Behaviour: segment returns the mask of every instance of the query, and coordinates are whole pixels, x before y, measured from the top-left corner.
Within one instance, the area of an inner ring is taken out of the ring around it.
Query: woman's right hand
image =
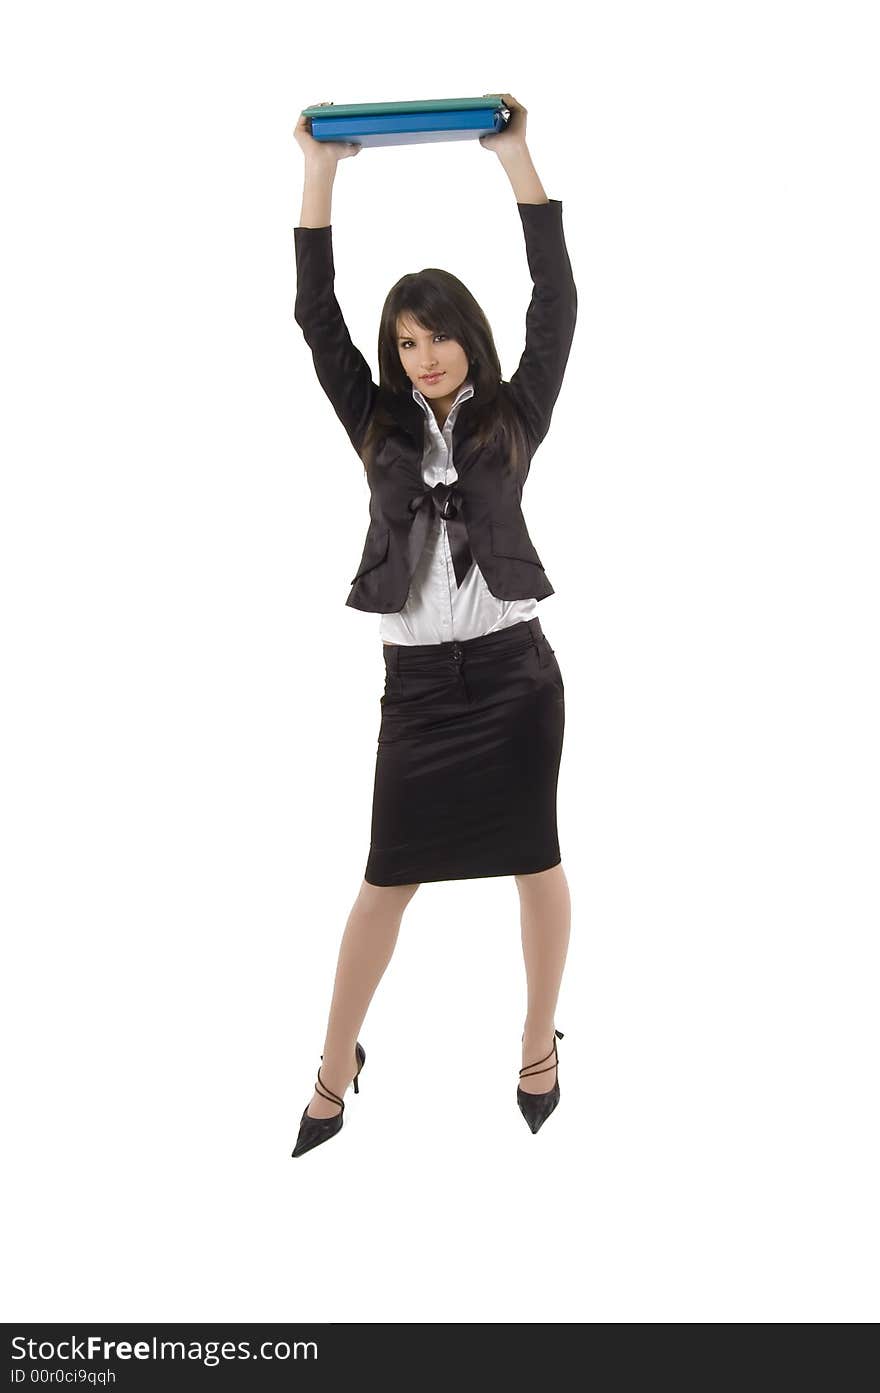
[[[320,141],[315,139],[310,130],[311,118],[301,113],[294,129],[294,136],[303,152],[307,164],[335,167],[339,160],[359,153],[363,146],[355,142],[333,141]]]

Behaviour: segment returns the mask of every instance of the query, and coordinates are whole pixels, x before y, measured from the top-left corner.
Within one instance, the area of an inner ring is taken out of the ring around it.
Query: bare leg
[[[571,907],[568,884],[561,863],[543,872],[515,877],[520,897],[522,943],[527,979],[527,1011],[522,1048],[522,1066],[543,1060],[549,1055],[542,1072],[531,1073],[519,1079],[519,1085],[525,1092],[540,1093],[551,1090],[556,1082],[556,1069],[545,1066],[551,1063],[555,1024],[555,1012],[570,936]]]
[[[357,1070],[355,1045],[370,1002],[394,951],[404,910],[418,888],[418,884],[386,887],[374,886],[364,880],[349,915],[341,943],[321,1064],[321,1078],[327,1089],[343,1097]],[[323,1097],[316,1089],[308,1106],[309,1116],[328,1117],[340,1112],[339,1105]]]

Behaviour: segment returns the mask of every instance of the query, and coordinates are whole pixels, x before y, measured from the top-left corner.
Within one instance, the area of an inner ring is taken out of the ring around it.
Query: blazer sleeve
[[[318,380],[346,431],[356,451],[360,451],[378,390],[372,379],[370,366],[352,341],[334,291],[335,270],[332,246],[332,229],[330,225],[316,228],[297,226],[294,231],[297,284],[294,309],[294,317],[311,351]]]
[[[542,204],[517,203],[523,227],[527,258],[533,284],[532,296],[527,310],[525,347],[516,370],[508,382],[508,392],[530,436],[533,451],[547,433],[555,403],[561,388],[573,338],[577,315],[577,294],[563,231],[561,200],[552,199]]]

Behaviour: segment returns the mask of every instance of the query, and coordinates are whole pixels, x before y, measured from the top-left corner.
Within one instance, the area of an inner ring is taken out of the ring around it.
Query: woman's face
[[[397,323],[398,334],[397,345],[401,363],[412,384],[420,390],[428,401],[438,402],[448,397],[452,399],[468,376],[469,362],[467,355],[460,343],[439,332],[428,330],[409,317],[399,317]],[[427,380],[428,375],[440,374],[433,381]]]

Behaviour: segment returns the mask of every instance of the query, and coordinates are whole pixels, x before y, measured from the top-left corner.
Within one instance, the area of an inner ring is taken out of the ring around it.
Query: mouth
[[[429,385],[439,381],[444,374],[442,371],[434,374],[422,377],[422,381]]]

